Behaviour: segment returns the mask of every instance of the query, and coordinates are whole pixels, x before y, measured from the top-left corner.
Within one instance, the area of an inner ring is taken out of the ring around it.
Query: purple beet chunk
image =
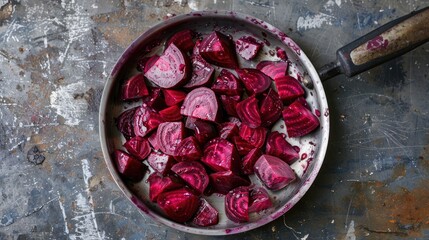
[[[199,208],[199,202],[200,204],[199,198],[186,188],[178,189],[162,193],[158,197],[157,201],[158,205],[171,220],[181,223],[186,222],[192,219],[192,218]]]
[[[193,37],[195,34],[192,30],[186,29],[181,31],[180,31],[171,36],[167,42],[166,46],[168,46],[172,43],[173,43],[184,52],[188,52],[192,50],[194,46]]]
[[[259,148],[255,148],[251,150],[242,158],[241,165],[241,167],[242,173],[247,175],[255,173],[254,172],[254,166],[256,162],[262,154],[262,152]]]
[[[182,116],[180,113],[180,107],[177,105],[173,105],[175,106],[171,106],[160,111],[159,112],[160,117],[162,118],[164,122],[182,121]]]
[[[222,194],[226,194],[231,190],[237,187],[242,186],[248,186],[250,185],[250,181],[233,173],[232,171],[224,171],[222,172],[218,172],[210,174],[210,182],[215,192]]]
[[[240,156],[243,156],[247,154],[253,149],[255,148],[254,146],[245,140],[243,139],[239,136],[234,136],[232,140],[237,149]]]
[[[202,197],[200,206],[192,222],[196,225],[205,227],[214,225],[218,224],[219,220],[219,214],[217,210],[212,206],[203,198]]]
[[[143,97],[149,95],[149,91],[145,83],[144,77],[143,74],[137,74],[128,79],[122,86],[121,96],[121,100],[125,101],[138,99]]]
[[[147,163],[157,172],[163,175],[165,175],[169,173],[171,169],[171,167],[176,163],[173,158],[173,157],[163,153],[153,152],[148,156]]]
[[[214,73],[214,67],[213,67],[209,64],[199,55],[196,55],[191,58],[192,66],[192,74],[191,79],[183,86],[186,88],[193,88],[203,86],[208,86],[212,81]]]
[[[190,136],[182,140],[175,150],[175,159],[180,162],[183,161],[192,161],[199,160],[202,156],[202,152],[199,146],[198,142],[194,136]]]
[[[232,40],[223,34],[217,31],[215,31],[203,39],[200,45],[199,50],[199,54],[208,62],[216,65],[222,67],[234,69],[238,67],[238,62],[236,56],[235,48]]]
[[[275,84],[278,91],[278,95],[279,95],[281,100],[286,103],[290,103],[292,102],[299,97],[303,97],[305,93],[304,89],[298,81],[298,80],[290,76],[283,76],[285,77],[280,77],[275,79]]]
[[[180,104],[185,99],[186,95],[187,94],[183,91],[174,89],[162,89],[162,91],[164,98],[165,103],[167,106],[171,106]]]
[[[157,128],[163,121],[162,117],[156,111],[151,108],[144,105],[138,107],[134,115],[133,124],[135,137],[136,136],[144,137],[145,136],[153,130]]]
[[[256,69],[258,69],[269,77],[274,80],[278,78],[286,76],[287,71],[288,67],[288,62],[280,61],[261,61],[256,67]]]
[[[251,60],[256,57],[262,46],[262,43],[259,42],[254,38],[250,36],[244,36],[240,38],[235,42],[235,44],[236,50],[239,55],[246,60]]]
[[[151,149],[149,143],[146,138],[139,137],[137,136],[126,141],[124,145],[123,145],[127,150],[130,154],[142,160],[146,159],[149,154],[151,153]]]
[[[180,183],[174,178],[170,176],[162,176],[157,173],[154,173],[149,176],[147,180],[149,184],[149,197],[152,202],[156,202],[160,194],[166,192],[183,187],[183,184]]]
[[[141,72],[146,73],[148,69],[150,69],[159,58],[159,55],[155,55],[157,54],[154,55],[149,57],[143,57],[138,60],[137,65],[137,70]]]
[[[224,139],[220,138],[215,138],[208,143],[205,147],[203,158],[200,160],[214,171],[232,171],[235,173],[239,173],[239,164],[240,158],[236,149],[234,145],[228,141]]]
[[[258,212],[265,210],[272,207],[274,205],[273,204],[266,189],[262,187],[257,187],[252,189],[251,189],[249,193],[249,210],[248,208],[249,213]]]
[[[138,107],[135,107],[122,112],[116,120],[116,124],[118,129],[124,136],[127,139],[135,136],[134,129],[134,122],[133,124],[134,115]]]
[[[243,124],[245,124],[252,128],[256,128],[260,126],[261,126],[262,122],[261,121],[261,114],[259,110],[258,100],[254,95],[243,100],[236,105],[236,110],[239,117]]]
[[[233,122],[224,122],[226,123],[221,123],[218,128],[219,130],[219,134],[220,138],[226,139],[231,141],[234,136],[238,136],[239,130],[238,124]]]
[[[247,222],[249,221],[248,206],[249,208],[249,188],[246,186],[241,186],[234,189],[227,193],[225,197],[225,211],[226,215],[230,220],[238,223]]]
[[[243,68],[245,69],[236,69],[236,71],[244,85],[249,95],[258,94],[264,92],[270,87],[272,82],[271,78],[264,74],[264,73],[257,69],[247,68]]]
[[[147,138],[150,144],[155,151],[158,151],[160,147],[158,142],[157,139],[157,134],[156,136],[157,132],[155,130],[154,132],[150,134]]]
[[[254,169],[255,172],[258,177],[268,189],[276,191],[281,189],[285,187],[293,181],[294,181],[296,177],[294,172],[287,163],[280,159],[276,157],[268,155],[262,155],[255,164]]]
[[[265,127],[252,128],[247,125],[243,124],[242,124],[239,131],[239,134],[242,139],[248,142],[253,146],[256,148],[260,148],[264,145],[268,129],[264,128]]]
[[[272,125],[282,116],[283,104],[278,94],[275,90],[271,89],[269,89],[268,93],[263,93],[263,98],[260,105],[259,111],[261,116],[262,126],[267,127],[271,126]]]
[[[185,99],[181,108],[181,114],[190,117],[198,118],[204,120],[215,122],[218,120],[218,102],[215,93],[210,89],[205,87],[201,87],[195,89],[188,93]]]
[[[295,150],[292,145],[290,145],[282,134],[276,131],[274,131],[269,134],[267,138],[266,148],[265,153],[279,158],[281,159],[290,165],[291,164],[296,161],[299,157],[299,153],[295,151]]]
[[[216,137],[217,137],[217,133],[216,129],[213,125],[212,123],[195,118],[189,117],[188,116],[185,123],[185,127],[194,131],[194,135],[196,139],[200,144],[202,146],[210,140]]]
[[[225,69],[222,69],[222,70],[211,87],[212,90],[216,93],[222,95],[234,96],[235,95],[242,95],[243,91],[243,88],[241,83],[237,77],[231,72]]]
[[[144,176],[147,169],[147,166],[143,164],[138,160],[132,156],[123,151],[119,150],[115,150],[114,153],[114,158],[118,172],[128,179],[137,182],[142,180]]]
[[[209,183],[209,178],[203,165],[196,161],[190,161],[192,162],[187,161],[189,162],[180,162],[174,165],[171,169],[174,173],[175,173],[189,186],[194,190],[195,190],[198,195],[202,194],[208,185]]]
[[[220,97],[221,103],[222,101],[222,106],[226,113],[231,116],[238,117],[239,117],[237,111],[237,105],[241,100],[241,96],[238,95],[234,96],[221,95]]]
[[[162,92],[160,88],[152,88],[149,94],[149,96],[144,97],[142,100],[143,105],[151,108],[158,111],[164,109],[166,106]]]
[[[174,156],[176,148],[180,143],[185,135],[184,130],[184,126],[182,122],[166,122],[160,124],[157,131],[157,140],[159,144],[160,148],[162,152],[171,156]]]

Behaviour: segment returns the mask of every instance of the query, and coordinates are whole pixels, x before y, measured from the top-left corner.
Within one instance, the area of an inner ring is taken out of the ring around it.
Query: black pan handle
[[[387,61],[399,56],[421,45],[429,40],[429,6],[392,21],[365,35],[343,47],[337,50],[337,60],[326,65],[319,69],[319,75],[322,81],[330,78],[342,73],[349,77],[351,77],[364,71],[366,71]]]

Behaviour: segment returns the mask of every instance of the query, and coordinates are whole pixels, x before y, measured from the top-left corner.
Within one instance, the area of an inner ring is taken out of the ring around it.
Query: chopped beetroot
[[[190,136],[182,140],[175,150],[175,159],[180,162],[183,161],[192,161],[199,160],[202,156],[202,152],[199,146],[198,142],[194,136]]]
[[[133,123],[135,113],[138,108],[139,107],[135,107],[127,110],[121,113],[116,120],[116,125],[118,129],[124,136],[127,139],[135,136],[134,129],[134,121]]]
[[[319,127],[319,120],[309,109],[302,105],[300,101],[295,101],[287,107],[285,107],[282,113],[286,126],[288,137],[299,137],[304,136],[310,133]]]
[[[185,52],[188,52],[192,50],[194,46],[193,37],[195,34],[192,30],[187,29],[177,32],[171,36],[167,42],[166,46],[168,46],[172,43],[173,43],[180,49]]]
[[[162,176],[157,173],[154,173],[149,176],[147,180],[149,184],[149,197],[152,202],[157,202],[158,196],[162,193],[166,192],[183,187],[183,184],[179,183],[174,177],[168,176]]]
[[[199,49],[201,45],[202,40],[198,39],[197,39],[193,48],[192,52],[192,56],[195,56],[200,54],[199,51]]]
[[[236,71],[244,85],[249,95],[258,94],[259,94],[265,91],[270,87],[272,82],[271,78],[264,74],[264,73],[257,69],[247,68],[243,68],[245,69],[236,69]]]
[[[121,150],[115,150],[114,153],[114,158],[118,172],[129,180],[137,182],[142,180],[144,176],[147,169],[147,166],[143,164],[137,159],[132,156]]]
[[[214,171],[228,171],[230,170],[236,173],[239,171],[239,164],[240,158],[236,149],[234,145],[228,141],[224,139],[220,138],[215,138],[208,143],[205,147],[203,158],[200,160]]]
[[[145,83],[144,77],[143,74],[137,74],[128,79],[122,86],[121,97],[121,99],[125,101],[138,99],[143,97],[149,95],[149,91]]]
[[[163,121],[162,117],[155,111],[149,107],[142,105],[136,111],[134,115],[133,124],[135,137],[136,136],[144,137],[145,136],[153,130],[157,128]]]
[[[235,174],[231,171],[224,171],[222,172],[216,172],[209,175],[210,179],[210,184],[212,185],[214,192],[222,194],[226,194],[231,190],[237,187],[242,186],[247,186],[251,185],[249,180],[239,176],[239,175]]]
[[[268,155],[262,155],[257,161],[254,166],[254,170],[259,179],[261,180],[268,189],[276,191],[281,189],[285,187],[293,181],[294,181],[296,177],[294,172],[287,163],[280,159],[276,157]]]
[[[222,69],[222,70],[211,87],[212,90],[216,93],[222,95],[230,95],[228,96],[241,95],[243,92],[243,88],[241,83],[238,79],[233,73],[228,70],[224,69]]]
[[[214,72],[214,67],[213,67],[208,63],[199,55],[196,55],[191,58],[192,68],[192,74],[191,79],[183,86],[186,88],[193,88],[203,86],[207,86],[211,84],[213,77],[215,70]]]
[[[149,94],[149,96],[144,97],[142,100],[143,104],[142,105],[153,108],[153,109],[158,110],[164,109],[166,106],[162,93],[160,88],[152,88]]]
[[[217,31],[215,31],[203,39],[200,45],[199,50],[199,54],[208,62],[216,65],[221,67],[230,68],[234,69],[238,67],[238,64],[235,52],[235,48],[233,42],[227,36]]]
[[[232,140],[237,149],[240,156],[243,156],[249,153],[249,151],[250,151],[255,148],[254,146],[245,140],[243,139],[239,136],[234,136]]]
[[[261,115],[259,111],[258,100],[254,95],[243,100],[236,105],[236,107],[237,113],[239,117],[243,124],[245,124],[252,128],[256,128],[260,126],[262,122],[261,121]]]
[[[148,157],[147,161],[150,166],[157,172],[163,175],[164,175],[168,174],[171,169],[171,168],[175,163],[173,157],[163,153],[157,152],[152,152]]]
[[[192,222],[197,225],[205,227],[214,225],[218,224],[219,220],[219,214],[217,210],[204,199],[201,199],[201,203],[199,208]]]
[[[239,128],[237,123],[231,122],[226,122],[219,125],[218,126],[220,139],[221,138],[229,140],[232,140],[233,137],[238,135],[239,131]]]
[[[151,149],[148,141],[144,138],[137,136],[126,141],[124,145],[123,145],[127,150],[130,154],[137,158],[142,160],[146,159],[149,154],[151,153]]]
[[[169,155],[174,156],[176,148],[180,143],[184,136],[184,126],[182,122],[166,122],[160,124],[157,131],[157,140],[159,144],[160,148],[160,150],[164,153]]]
[[[156,131],[155,131],[151,133],[147,138],[150,144],[154,150],[158,151],[159,149],[159,144],[157,140]]]
[[[269,89],[268,93],[263,93],[263,98],[261,102],[259,111],[261,116],[261,118],[262,126],[267,127],[271,126],[272,125],[280,118],[282,114],[283,104],[278,94],[275,90],[271,89]]]
[[[180,162],[174,165],[171,169],[178,176],[190,187],[194,190],[199,194],[202,194],[208,185],[209,183],[209,177],[206,172],[204,166],[197,161],[186,161],[184,162]]]
[[[232,221],[239,223],[244,222],[248,222],[249,220],[248,208],[249,206],[249,188],[246,186],[241,186],[234,189],[227,193],[225,197],[225,212],[227,217]]]
[[[252,146],[256,148],[260,148],[264,145],[268,129],[264,128],[265,127],[252,128],[247,125],[243,123],[240,128],[239,132],[239,136],[244,140],[251,144]]]
[[[276,53],[277,57],[284,61],[287,61],[288,59],[288,57],[285,50],[279,47],[276,47]]]
[[[194,131],[194,135],[197,140],[200,144],[202,146],[210,140],[218,136],[217,133],[216,129],[211,122],[204,121],[200,119],[189,117],[188,116],[185,123],[185,127]]]
[[[286,76],[288,68],[288,62],[280,61],[261,61],[261,62],[257,64],[256,69],[258,69],[269,77],[274,80],[278,78]]]
[[[278,91],[280,98],[283,102],[289,103],[296,99],[296,98],[304,96],[305,92],[303,88],[299,82],[294,78],[290,76],[283,76],[285,77],[280,77],[275,79],[275,84]]]
[[[179,121],[182,119],[182,115],[180,113],[180,108],[178,105],[174,105],[159,111],[159,114],[161,118],[162,118],[164,122],[168,122]]]
[[[256,212],[261,212],[259,211],[265,210],[272,207],[274,205],[273,204],[266,189],[263,187],[257,187],[252,189],[251,189],[249,193],[249,210],[248,208],[249,213]]]
[[[164,98],[165,103],[167,106],[171,106],[179,104],[185,99],[186,95],[187,94],[183,91],[174,89],[162,89],[162,91]]]
[[[159,194],[157,201],[159,206],[170,219],[177,222],[182,223],[191,220],[192,218],[199,208],[199,202],[200,204],[199,198],[195,195],[189,190],[185,188],[181,188],[174,190],[170,191]]]
[[[281,159],[290,165],[291,164],[296,160],[299,158],[299,153],[295,151],[295,150],[286,140],[284,136],[280,133],[276,131],[274,131],[269,134],[267,138],[266,148],[265,153],[269,155],[275,156]]]
[[[215,122],[218,117],[218,102],[215,93],[210,89],[205,87],[201,87],[195,89],[188,93],[185,99],[181,108],[181,114],[190,117],[198,118],[204,120]]]
[[[259,42],[254,38],[250,36],[244,36],[240,38],[235,42],[236,51],[240,56],[246,60],[251,60],[256,57],[262,46],[262,43]]]
[[[143,57],[138,60],[137,65],[137,70],[141,72],[146,73],[148,69],[152,67],[157,60],[159,59],[159,55],[155,55],[148,57]]]
[[[254,165],[259,158],[262,154],[262,152],[259,148],[255,148],[251,150],[242,158],[241,165],[241,169],[242,173],[247,175],[255,173],[254,172]]]
[[[241,96],[238,95],[234,96],[221,95],[220,97],[221,103],[222,101],[222,106],[226,113],[231,116],[238,117],[237,110],[237,105],[241,100]]]

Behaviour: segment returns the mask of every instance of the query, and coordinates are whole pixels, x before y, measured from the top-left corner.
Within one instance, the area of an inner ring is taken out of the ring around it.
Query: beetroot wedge
[[[172,89],[162,89],[162,91],[164,98],[165,103],[167,106],[171,106],[179,104],[185,99],[186,95],[186,93],[180,90]]]
[[[214,225],[218,224],[219,220],[219,215],[218,211],[203,198],[202,197],[200,206],[192,222],[196,225],[205,227]]]
[[[213,67],[208,63],[199,55],[196,55],[191,58],[192,68],[192,74],[191,79],[183,86],[186,88],[193,88],[203,86],[208,86],[212,81],[214,73],[214,67]]]
[[[234,69],[238,67],[238,64],[235,51],[234,45],[232,41],[227,36],[217,31],[215,31],[203,39],[200,45],[199,50],[199,54],[208,62],[216,65],[221,67],[230,68]]]
[[[220,138],[215,138],[208,143],[205,147],[203,156],[201,161],[213,170],[216,171],[228,171],[230,170],[238,174],[239,168],[239,163],[240,159],[237,151],[234,145],[228,141],[224,139]]]
[[[185,188],[181,188],[171,191],[162,193],[158,196],[157,201],[159,206],[170,219],[177,222],[182,223],[191,220],[192,218],[199,208],[199,202],[200,204],[199,198],[195,195],[189,190]]]
[[[142,180],[144,176],[147,169],[147,166],[143,164],[137,159],[123,151],[119,150],[115,150],[114,153],[114,158],[118,172],[128,179],[137,182]]]
[[[149,143],[146,138],[139,137],[135,137],[126,141],[124,145],[123,145],[127,150],[130,154],[142,160],[146,159],[149,154],[151,153],[151,149]]]
[[[133,121],[135,113],[138,108],[139,107],[135,107],[122,112],[116,120],[116,125],[118,129],[124,136],[127,139],[135,136],[134,129],[134,123]]]
[[[155,111],[149,107],[143,105],[137,109],[134,115],[133,123],[134,131],[135,135],[138,136],[143,137],[150,132],[158,127],[160,123],[164,122],[163,121],[162,117]]]
[[[225,212],[227,217],[232,221],[239,223],[244,222],[248,222],[249,220],[248,210],[249,204],[249,188],[246,186],[241,186],[232,190],[226,194],[225,199]]]
[[[250,36],[244,36],[240,38],[235,42],[236,51],[242,58],[246,60],[250,60],[254,59],[260,50],[262,46],[262,43],[257,41],[256,39]]]
[[[286,76],[286,75],[288,68],[288,62],[280,61],[261,61],[256,67],[256,69],[258,69],[269,77],[274,80],[278,78]]]
[[[238,124],[233,122],[226,122],[221,124],[220,124],[218,128],[219,130],[219,134],[220,138],[226,139],[231,141],[234,136],[238,136],[239,130]]]
[[[253,146],[256,148],[260,148],[264,145],[268,129],[264,128],[265,127],[252,128],[247,125],[243,123],[240,128],[239,133],[240,137],[244,140],[248,142]]]
[[[242,158],[241,165],[241,169],[242,173],[247,175],[255,173],[254,172],[254,166],[256,162],[262,154],[262,152],[259,148],[255,148],[251,150]]]
[[[266,189],[263,187],[257,187],[252,189],[251,189],[249,193],[249,210],[248,208],[249,213],[258,212],[265,210],[272,207],[274,205],[273,204]]]
[[[254,146],[245,140],[243,139],[239,136],[234,136],[232,139],[233,142],[237,149],[240,156],[243,156],[247,154],[253,149],[255,148]]]
[[[269,89],[268,93],[264,94],[263,93],[263,98],[261,102],[259,111],[261,116],[261,118],[262,126],[267,127],[271,126],[272,125],[280,118],[282,114],[283,104],[278,94],[275,90],[271,89]]]
[[[155,131],[153,132],[147,137],[148,141],[154,150],[158,151],[160,147],[159,148],[159,144],[157,140],[157,134],[156,136],[157,132]]]
[[[183,184],[180,183],[172,177],[168,176],[162,176],[157,173],[154,173],[149,176],[147,180],[149,184],[149,197],[152,202],[156,202],[158,198],[158,196],[162,193],[176,189],[183,187]]]
[[[121,99],[125,101],[138,99],[143,97],[149,95],[149,92],[147,87],[145,83],[143,74],[137,74],[128,79],[122,86],[121,97]]]
[[[194,131],[194,135],[196,139],[200,144],[201,145],[203,145],[209,141],[217,136],[217,132],[215,128],[212,123],[195,118],[189,117],[188,116],[185,123],[185,127]]]
[[[227,95],[232,96],[237,95],[241,95],[243,92],[242,84],[234,74],[228,70],[224,69],[222,69],[222,70],[211,87],[212,90],[216,93],[222,95]]]
[[[162,93],[160,88],[152,88],[149,94],[149,96],[145,96],[142,100],[144,106],[150,107],[156,110],[161,110],[165,108],[166,106]]]
[[[174,165],[171,169],[174,173],[175,173],[189,186],[194,190],[195,190],[198,195],[202,194],[208,185],[209,183],[209,178],[203,165],[196,161],[193,161],[189,162],[180,162]]]
[[[270,86],[272,82],[271,78],[264,74],[264,73],[257,69],[247,68],[243,69],[236,69],[236,71],[244,85],[249,95],[258,94],[259,94],[267,90]]]
[[[292,104],[285,108],[282,112],[285,123],[287,129],[288,137],[299,137],[304,136],[308,134],[317,129],[320,123],[318,119],[309,109],[302,105],[300,101],[294,101]]]
[[[180,50],[176,45],[172,43],[166,48],[164,52],[154,64],[152,67],[150,67],[144,75],[152,82],[158,86],[162,88],[170,88],[177,87],[184,84],[188,80],[190,76],[191,71],[191,67],[190,62],[187,55]]]
[[[194,136],[190,136],[182,140],[175,150],[175,159],[180,162],[183,161],[192,161],[199,160],[202,156],[202,152],[199,146],[198,142]]]
[[[201,45],[202,40],[198,39],[197,39],[194,46],[192,50],[192,56],[200,55],[199,50],[199,49]]]
[[[182,122],[166,122],[160,124],[157,131],[157,140],[159,144],[160,148],[160,150],[164,153],[169,155],[174,156],[176,148],[179,145],[183,138],[184,134],[184,126]]]
[[[294,78],[290,76],[283,76],[285,77],[280,77],[275,79],[275,84],[279,94],[280,98],[283,102],[289,103],[296,99],[296,98],[304,96],[305,92],[303,88],[299,82]]]
[[[166,46],[168,46],[172,43],[173,43],[184,52],[188,52],[192,50],[194,46],[193,38],[195,34],[192,30],[186,29],[181,31],[180,31],[171,36],[167,42]]]
[[[237,105],[241,100],[241,96],[237,95],[233,96],[221,95],[220,98],[223,108],[227,114],[231,116],[238,117],[237,109]]]
[[[288,59],[288,57],[285,50],[279,47],[276,47],[276,53],[277,57],[283,61],[287,61]]]
[[[159,111],[159,114],[161,118],[162,118],[164,122],[168,122],[179,121],[182,119],[182,115],[180,113],[180,108],[178,105],[174,105]]]
[[[162,175],[167,175],[170,171],[172,166],[176,163],[173,158],[173,157],[163,153],[156,152],[152,152],[148,157],[147,161],[148,163],[154,170]]]
[[[148,69],[150,69],[159,58],[159,55],[155,55],[157,54],[154,55],[149,57],[143,57],[138,60],[137,65],[137,70],[141,72],[146,73]]]
[[[291,145],[286,141],[284,136],[280,133],[276,131],[274,131],[269,134],[267,138],[266,148],[265,153],[269,155],[275,156],[281,159],[290,165],[291,164],[296,160],[299,158],[299,153],[295,151],[295,150],[292,145]]]
[[[252,128],[256,128],[260,126],[262,122],[261,119],[261,115],[259,111],[258,101],[256,97],[255,96],[251,96],[238,103],[236,106],[237,113],[239,117],[243,124],[245,124]]]
[[[235,174],[231,171],[225,171],[221,172],[218,172],[210,174],[210,182],[213,188],[214,192],[222,194],[226,194],[231,190],[237,187],[242,186],[248,186],[250,185],[250,181]]]
[[[215,93],[210,89],[205,87],[201,87],[195,89],[188,93],[185,99],[181,108],[181,114],[190,117],[198,118],[204,120],[215,122],[218,117],[218,102]]]
[[[254,169],[255,172],[258,177],[264,184],[268,189],[276,191],[281,189],[285,187],[293,181],[294,181],[296,177],[294,172],[287,163],[280,159],[276,157],[268,155],[262,155],[255,164]]]

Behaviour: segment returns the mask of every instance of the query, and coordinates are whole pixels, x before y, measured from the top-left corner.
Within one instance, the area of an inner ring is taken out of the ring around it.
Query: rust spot
[[[12,1],[7,1],[9,2],[2,6],[1,5],[0,12],[0,25],[2,25],[5,20],[10,18],[12,16],[13,10],[13,5]]]

